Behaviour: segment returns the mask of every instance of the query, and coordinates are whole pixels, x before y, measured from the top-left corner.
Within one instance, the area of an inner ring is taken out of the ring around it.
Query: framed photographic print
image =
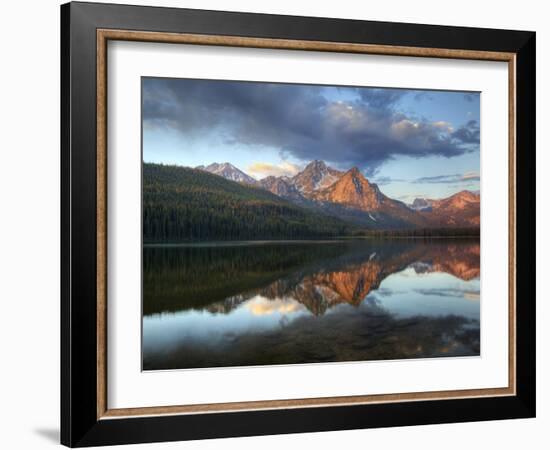
[[[535,33],[529,32],[69,2],[61,7],[62,111],[61,200],[62,204],[61,441],[70,447],[531,417],[535,416]]]

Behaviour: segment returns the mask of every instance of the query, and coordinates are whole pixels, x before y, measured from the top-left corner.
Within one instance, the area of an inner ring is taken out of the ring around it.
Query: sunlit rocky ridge
[[[460,191],[447,198],[441,199],[416,199],[411,206],[384,195],[376,184],[369,181],[356,166],[346,171],[337,170],[327,165],[324,161],[313,160],[302,171],[292,177],[286,176],[270,176],[257,181],[229,163],[215,164],[206,167],[202,166],[197,168],[225,177],[224,178],[263,188],[283,198],[299,205],[316,208],[326,213],[374,228],[423,228],[446,227],[480,227],[480,194],[469,191]]]

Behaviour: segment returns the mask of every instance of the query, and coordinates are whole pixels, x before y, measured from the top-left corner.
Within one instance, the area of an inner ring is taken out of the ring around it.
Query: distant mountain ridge
[[[197,166],[196,169],[205,171],[221,176],[226,179],[233,181],[246,183],[247,184],[256,185],[257,181],[252,177],[242,171],[231,164],[227,162],[219,164],[220,163],[213,163],[207,166]]]
[[[464,190],[444,199],[434,200],[430,200],[431,209],[428,211],[420,211],[422,215],[429,219],[434,226],[450,227],[463,226],[480,227],[480,195],[470,191]]]
[[[370,182],[356,166],[347,171],[341,171],[328,166],[324,161],[313,160],[301,171],[292,177],[284,176],[269,176],[260,180],[256,180],[230,163],[214,163],[207,166],[199,166],[195,168],[218,175],[229,180],[262,188],[294,204],[311,208],[322,212],[327,215],[336,217],[373,229],[433,228],[438,227],[480,227],[480,194],[469,191],[461,191],[447,198],[438,200],[417,198],[409,205],[384,195],[376,184]]]

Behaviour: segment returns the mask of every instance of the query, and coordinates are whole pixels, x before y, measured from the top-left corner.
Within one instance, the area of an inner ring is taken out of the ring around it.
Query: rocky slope
[[[308,164],[303,171],[293,177],[290,181],[297,189],[301,193],[306,197],[317,191],[327,188],[340,179],[344,172],[339,171],[330,167],[323,161],[315,160]]]
[[[392,199],[383,194],[376,184],[369,182],[355,166],[343,175],[339,180],[327,188],[316,192],[311,197],[324,204],[325,209],[330,210],[332,205],[338,205],[340,214],[355,217],[355,221],[360,221],[366,225],[370,225],[374,228],[392,228],[421,227],[428,226],[428,220],[409,208],[404,203]]]

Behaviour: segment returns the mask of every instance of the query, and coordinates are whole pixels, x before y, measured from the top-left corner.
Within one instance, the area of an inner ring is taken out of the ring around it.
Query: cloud
[[[370,107],[376,109],[391,109],[408,91],[404,90],[394,89],[368,88],[357,88],[357,91],[362,101]]]
[[[479,146],[479,126],[476,121],[470,121],[454,131],[447,123],[415,118],[398,110],[399,101],[407,94],[418,92],[399,89],[340,88],[306,85],[205,80],[143,78],[143,110],[144,129],[169,129],[178,131],[190,139],[200,139],[210,133],[217,133],[230,143],[253,148],[266,146],[278,149],[281,154],[305,161],[321,159],[340,167],[358,166],[368,175],[373,175],[381,164],[399,155],[421,157],[434,155],[451,157],[477,150]],[[340,96],[346,101],[336,101],[335,93],[345,90],[350,95]],[[437,100],[438,92],[430,92],[430,96]]]
[[[376,292],[379,296],[386,297],[392,297],[398,295],[405,294],[409,291],[403,290],[399,290],[388,288],[381,287],[383,288],[377,288]]]
[[[247,302],[246,307],[250,310],[253,315],[258,316],[271,315],[276,313],[283,314],[292,314],[304,310],[304,306],[295,301],[286,299],[278,299],[270,300],[260,296],[257,296],[249,302]]]
[[[437,184],[460,183],[466,183],[478,181],[480,180],[480,176],[478,172],[467,172],[463,174],[440,175],[438,176],[424,177],[418,178],[412,181],[412,183],[419,184]]]
[[[297,174],[301,169],[301,167],[286,161],[281,162],[283,163],[278,164],[274,164],[262,162],[255,162],[248,166],[247,171],[253,176],[259,179],[269,176],[287,176],[291,177]]]
[[[480,130],[479,123],[475,120],[470,120],[463,126],[455,131],[451,132],[451,136],[465,144],[475,144],[479,145],[480,139]]]
[[[461,180],[466,181],[478,181],[480,180],[480,176],[478,172],[467,172],[463,174]]]
[[[451,133],[455,132],[452,126],[449,122],[443,121],[434,121],[433,123],[432,121],[432,126],[440,130],[446,132]]]
[[[414,289],[414,291],[426,296],[433,296],[448,297],[463,298],[472,301],[479,301],[480,297],[480,293],[479,290],[472,290],[456,288],[429,288],[425,289]]]
[[[381,186],[387,185],[392,183],[403,182],[407,182],[407,180],[398,178],[395,178],[387,176],[381,176],[373,178],[374,183],[375,183]]]

